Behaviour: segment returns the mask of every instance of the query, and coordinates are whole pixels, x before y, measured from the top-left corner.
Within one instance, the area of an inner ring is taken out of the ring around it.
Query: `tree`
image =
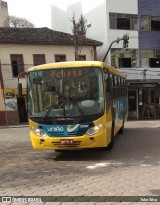
[[[81,14],[80,18],[77,23],[75,22],[75,18],[73,14],[72,22],[76,24],[74,24],[73,25],[73,33],[77,35],[75,36],[85,36],[86,35],[87,25],[87,21],[83,15]]]
[[[86,31],[88,26],[87,25],[87,20],[81,15],[80,19],[79,20],[77,24],[75,21],[75,17],[73,14],[72,20],[71,20],[73,24],[73,30],[72,28],[74,40],[75,56],[75,60],[79,60],[79,56],[81,51],[79,37],[81,40],[84,39],[86,36]]]
[[[34,24],[33,24],[26,19],[25,18],[21,18],[14,16],[9,16],[4,25],[4,27],[8,27],[23,28],[33,28],[35,27]]]

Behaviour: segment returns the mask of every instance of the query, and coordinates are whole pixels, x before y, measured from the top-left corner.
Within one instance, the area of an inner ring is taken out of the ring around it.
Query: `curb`
[[[29,125],[12,125],[10,126],[0,126],[0,129],[15,128],[20,128],[29,127]]]

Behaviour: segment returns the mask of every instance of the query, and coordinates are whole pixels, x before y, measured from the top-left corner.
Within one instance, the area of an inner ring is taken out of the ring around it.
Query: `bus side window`
[[[121,78],[122,91],[122,97],[124,97],[124,81],[123,80],[125,79]]]
[[[117,76],[115,76],[115,99],[119,98],[118,97],[118,83]]]
[[[121,92],[121,77],[118,77],[118,81],[119,91],[119,98],[121,98],[122,97]]]
[[[117,75],[116,77],[117,81],[116,92],[116,97],[118,100],[119,96],[119,80]]]
[[[105,87],[106,91],[107,92],[111,92],[112,90],[112,79],[110,75],[111,75],[108,70],[104,69],[104,76],[106,84],[105,82],[106,89]]]
[[[123,77],[122,81],[123,79],[123,98],[125,95],[125,79]]]
[[[127,93],[127,83],[125,78],[124,80],[124,94],[126,97]]]
[[[116,94],[115,96],[116,93],[115,86],[115,77],[116,76],[112,75],[113,86],[112,93],[112,99],[115,99]]]
[[[122,78],[120,76],[120,97],[123,97],[123,91],[122,82]]]
[[[119,77],[117,75],[117,98],[121,97],[120,96],[120,88],[119,81]]]

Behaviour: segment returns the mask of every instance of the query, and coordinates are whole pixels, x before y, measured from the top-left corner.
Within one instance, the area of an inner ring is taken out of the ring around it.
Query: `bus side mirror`
[[[113,87],[112,86],[112,79],[111,78],[107,78],[107,82],[106,86],[107,86],[106,90],[109,92],[111,92]]]
[[[22,83],[18,83],[18,97],[22,97]]]

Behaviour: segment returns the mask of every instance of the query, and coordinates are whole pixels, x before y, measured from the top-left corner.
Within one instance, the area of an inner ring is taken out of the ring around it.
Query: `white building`
[[[5,2],[1,0],[0,1],[0,27],[3,27],[6,20],[7,20],[8,16],[8,9],[7,2]]]
[[[129,0],[104,0],[102,3],[88,12],[83,14],[88,22],[91,23],[91,27],[87,31],[87,37],[103,42],[103,46],[97,50],[98,60],[103,60],[104,56],[110,45],[112,41],[116,40],[119,36],[120,39],[124,34],[128,34],[130,36],[128,49],[123,49],[123,41],[118,42],[120,44],[114,43],[111,50],[108,55],[106,61],[114,66],[119,67],[137,67],[138,65],[138,11],[137,0],[127,1]],[[55,30],[63,31],[72,33],[72,26],[71,22],[67,19],[71,19],[74,13],[77,20],[82,13],[82,5],[79,3],[76,4],[70,5],[66,11],[61,10],[55,7],[56,6],[52,7],[52,23],[51,28]],[[53,20],[57,18],[57,21]]]
[[[79,1],[78,3],[73,4],[67,7],[67,11],[63,11],[65,10],[59,8],[55,6],[52,6],[51,9],[51,27],[53,30],[62,31],[64,32],[73,34],[72,30],[73,26],[72,20],[73,16],[75,17],[75,21],[78,21],[82,13],[82,5]]]

